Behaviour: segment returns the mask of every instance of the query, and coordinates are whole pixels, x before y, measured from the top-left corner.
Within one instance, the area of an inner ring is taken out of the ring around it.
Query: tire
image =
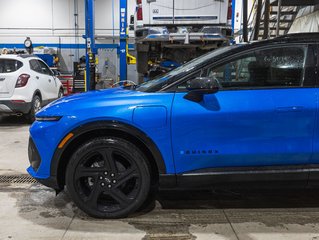
[[[35,114],[41,109],[42,103],[41,98],[37,95],[36,94],[33,98],[31,105],[31,109],[29,113],[26,116],[26,118],[29,123],[33,123],[35,120]]]
[[[66,186],[71,197],[78,207],[87,214],[93,217],[110,219],[123,218],[133,213],[140,208],[147,198],[150,190],[150,172],[146,157],[135,145],[123,139],[111,137],[102,137],[93,139],[80,146],[73,154],[67,167],[66,174]]]
[[[148,71],[148,52],[137,52],[137,72],[143,74],[147,73]]]
[[[137,211],[141,213],[147,213],[151,211],[155,208],[156,204],[156,200],[158,192],[158,186],[157,184],[153,186],[151,184],[151,188],[147,197],[141,206]]]
[[[64,92],[63,89],[60,89],[58,94],[58,98],[62,98],[64,96]]]

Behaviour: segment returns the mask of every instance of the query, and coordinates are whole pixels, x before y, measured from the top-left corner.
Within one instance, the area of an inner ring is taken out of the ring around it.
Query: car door
[[[305,45],[279,45],[263,48],[258,48],[229,58],[216,65],[208,66],[190,76],[181,84],[177,88],[172,109],[172,139],[176,173],[195,172],[209,172],[217,168],[223,170],[232,169],[236,167],[284,166],[302,166],[309,163],[312,151],[317,95],[317,89],[315,88],[314,47]],[[185,83],[199,76],[214,78],[218,80],[222,88],[215,94],[206,94],[201,102],[196,102],[185,99]]]
[[[47,85],[48,97],[49,95],[49,100],[56,99],[58,96],[58,88],[56,80],[53,75],[53,73],[50,69],[43,61],[39,60],[38,61],[38,62],[41,68],[43,75],[44,83],[45,81]]]
[[[319,164],[319,118],[318,113],[317,115],[314,133],[313,154],[310,161],[309,168],[311,170],[309,176],[309,180],[308,185],[318,187],[319,185],[319,170],[318,172]],[[319,57],[317,53],[316,63],[318,67],[319,64]],[[317,106],[317,113],[319,112],[319,103]],[[318,87],[318,82],[319,80],[317,76],[317,78],[317,85]],[[317,46],[319,52],[319,47],[317,44]]]
[[[40,90],[42,97],[42,101],[48,101],[46,100],[50,99],[50,86],[48,85],[47,76],[43,74],[43,72],[38,60],[36,59],[31,59],[30,62],[30,67],[32,71],[33,69],[33,74],[31,75],[34,75],[36,84],[38,89]]]

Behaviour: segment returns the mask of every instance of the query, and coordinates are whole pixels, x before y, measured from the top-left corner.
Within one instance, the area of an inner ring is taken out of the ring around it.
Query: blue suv
[[[158,188],[184,188],[259,187],[288,185],[292,186],[311,186],[319,182],[319,129],[318,104],[319,100],[318,79],[318,34],[295,34],[265,41],[224,47],[197,58],[163,76],[139,86],[118,88],[85,93],[59,99],[42,109],[36,116],[36,120],[30,129],[29,152],[29,160],[31,165],[28,169],[29,174],[45,185],[59,191],[66,187],[70,195],[79,208],[91,216],[102,218],[118,218],[125,217],[139,209],[144,205]]]

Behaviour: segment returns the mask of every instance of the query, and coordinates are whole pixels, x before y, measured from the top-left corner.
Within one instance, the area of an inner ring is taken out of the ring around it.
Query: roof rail
[[[21,55],[17,55],[20,56],[22,58],[27,58],[34,57],[38,57],[36,55],[32,54],[19,54]]]
[[[306,32],[302,33],[292,33],[280,36],[274,38],[274,40],[279,39],[277,40],[284,39],[306,39],[311,38],[318,37],[318,41],[319,39],[319,32]]]

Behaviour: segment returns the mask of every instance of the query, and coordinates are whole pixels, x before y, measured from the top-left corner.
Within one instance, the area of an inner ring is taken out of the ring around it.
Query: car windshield
[[[136,88],[137,91],[148,92],[158,91],[169,84],[171,84],[174,80],[178,80],[178,78],[174,78],[177,76],[186,74],[194,69],[199,65],[206,62],[211,59],[217,57],[217,56],[237,47],[239,45],[235,45],[231,46],[223,47],[203,55],[190,61],[187,63],[169,72],[164,75],[162,75],[153,80],[144,83]]]

